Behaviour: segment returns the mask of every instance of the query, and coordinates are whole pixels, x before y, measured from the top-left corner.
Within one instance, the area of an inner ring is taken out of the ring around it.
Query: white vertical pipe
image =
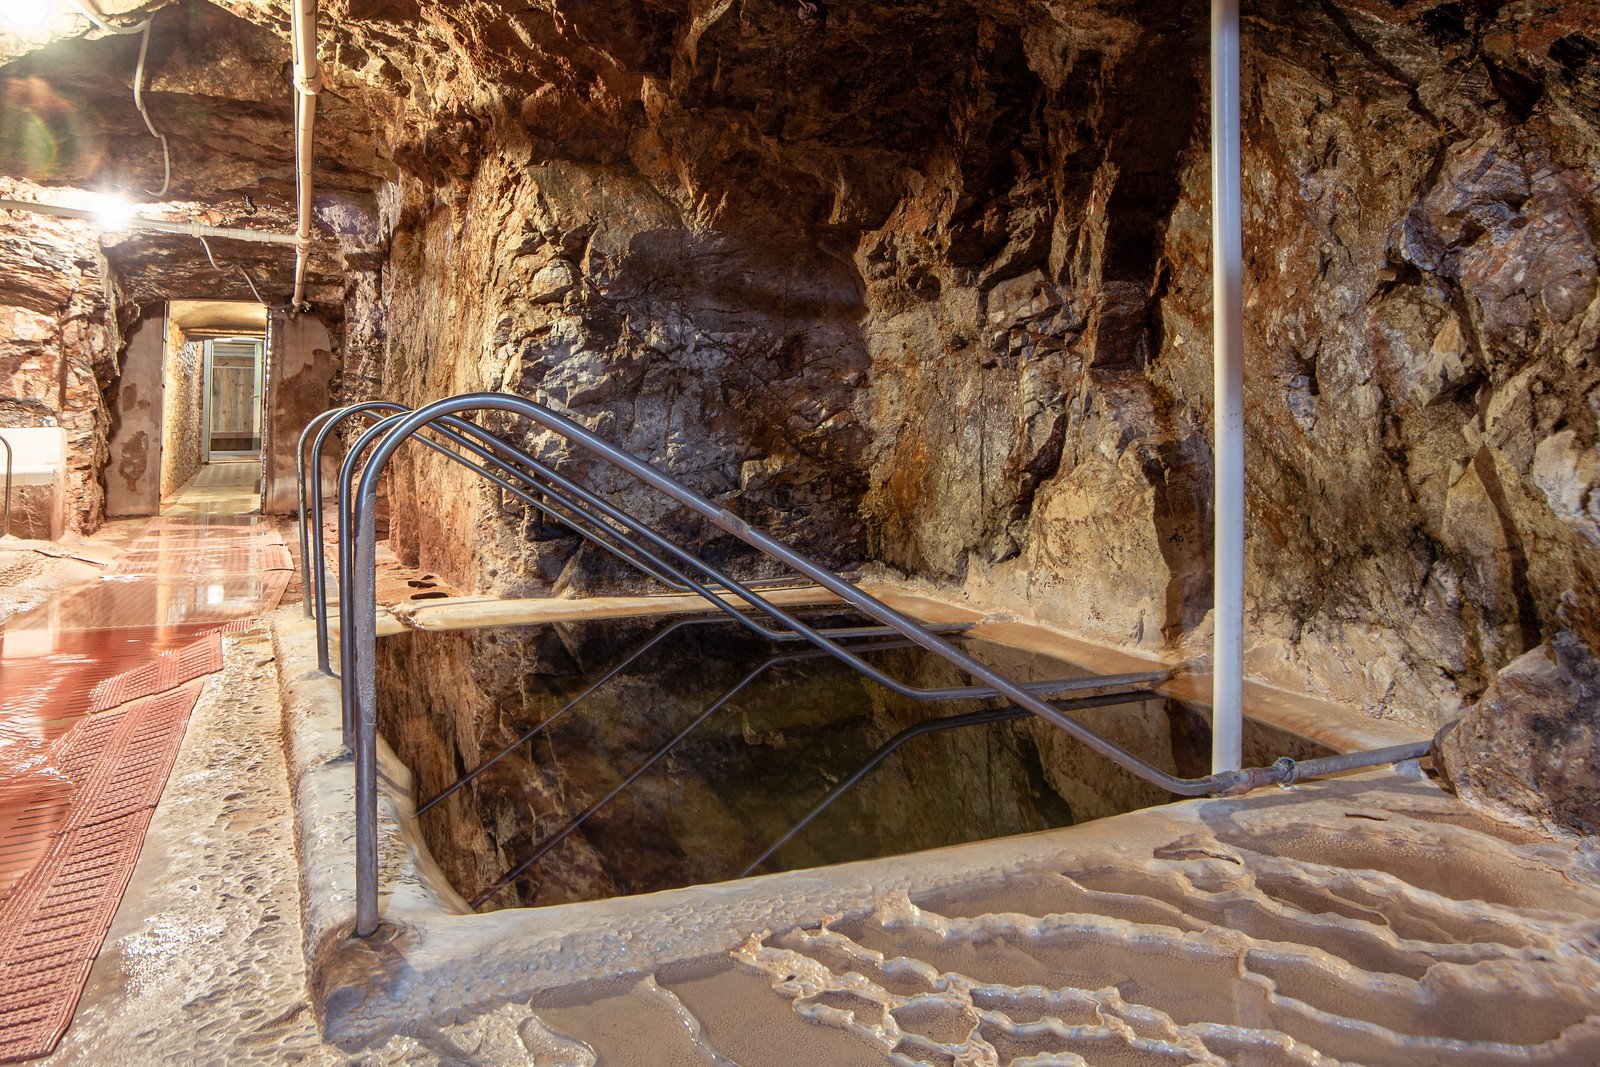
[[[1213,772],[1240,769],[1242,761],[1245,481],[1244,477],[1243,308],[1239,0],[1211,0],[1211,115],[1214,408],[1214,537]]]
[[[318,92],[322,83],[316,44],[317,0],[291,0],[291,45],[296,98],[294,141],[297,176],[297,249],[292,309],[297,313],[303,301],[305,277],[312,240],[312,169],[314,157],[314,127]]]

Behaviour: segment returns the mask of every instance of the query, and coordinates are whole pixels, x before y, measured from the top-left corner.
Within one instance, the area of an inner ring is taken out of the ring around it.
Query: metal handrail
[[[327,438],[340,422],[357,415],[370,416],[379,411],[409,411],[404,406],[381,401],[354,405],[337,413],[318,429],[312,448],[311,476],[309,482],[313,516],[310,533],[306,533],[306,523],[302,521],[302,543],[311,542],[303,551],[303,578],[309,565],[311,594],[308,601],[316,620],[319,670],[332,675],[329,651],[326,566],[323,549],[320,460]],[[554,511],[547,505],[488,469],[427,438],[417,438],[427,447],[476,472],[601,548],[638,567],[657,580],[676,588],[687,589],[667,574],[631,558],[615,546],[605,542],[580,524]],[[429,432],[437,434],[498,466],[527,486],[537,487],[537,483],[520,472],[499,462],[487,451],[449,429],[430,425]],[[341,544],[346,543],[346,515],[342,510],[339,516],[339,536]],[[449,425],[459,424],[481,434],[481,429],[461,420],[448,420]],[[302,512],[307,507],[302,493]]]
[[[672,634],[686,627],[714,623],[727,623],[721,615],[707,615],[676,621],[655,634],[639,645],[598,679],[559,708],[534,725],[495,754],[416,807],[413,814],[419,817],[490,769],[512,752],[531,741],[563,715],[570,711]],[[891,636],[895,631],[881,627],[830,628],[819,631],[836,640],[842,640]],[[943,633],[960,633],[971,627],[971,623],[935,624],[929,628]],[[799,634],[774,631],[767,636],[769,640],[780,642],[804,640]]]
[[[712,524],[804,576],[865,614],[957,667],[997,695],[1052,723],[1090,748],[1159,787],[1184,797],[1237,792],[1294,779],[1297,764],[1282,758],[1270,767],[1220,771],[1199,779],[1174,776],[1076,722],[1034,694],[862,590],[569,419],[525,398],[509,394],[475,393],[439,400],[405,415],[394,415],[368,430],[348,455],[341,474],[340,516],[350,515],[354,536],[341,536],[341,659],[346,715],[353,731],[356,783],[356,936],[370,936],[378,927],[376,648],[376,500],[379,478],[398,447],[431,423],[467,412],[496,411],[524,417],[707,519]],[[902,694],[926,699],[926,692],[900,685],[806,624],[645,526],[607,506],[599,509],[634,534],[691,567],[722,582],[727,592],[861,673]],[[1427,743],[1346,756],[1340,770],[1426,755]],[[697,581],[692,588],[715,608],[743,621],[740,613]],[[540,479],[566,489],[571,483],[518,450]],[[370,447],[373,451],[355,486],[356,459]],[[1317,760],[1298,765],[1304,775]],[[598,499],[584,491],[580,498],[592,503]]]
[[[378,412],[403,413],[410,410],[403,405],[384,401],[371,401],[323,413],[302,432],[299,466],[303,588],[311,591],[307,598],[306,612],[317,617],[319,669],[330,674],[326,594],[326,563],[323,551],[321,476],[321,459],[327,439],[340,422],[355,416],[373,416]],[[424,445],[481,474],[548,514],[548,509],[496,475],[431,440],[421,438]],[[435,428],[430,431],[469,448],[473,447],[457,434]],[[305,467],[311,467],[309,484],[312,518],[308,530]],[[578,533],[609,551],[616,551],[613,547],[597,540],[584,529],[572,526]],[[305,441],[315,429],[309,465],[304,454]],[[652,573],[659,580],[676,585],[670,578]]]
[[[355,416],[373,416],[380,411],[386,411],[391,414],[405,413],[411,409],[399,403],[393,403],[386,400],[370,400],[370,402],[360,403],[333,414],[326,424],[318,430],[312,450],[314,461],[310,478],[310,488],[312,495],[318,498],[314,508],[317,519],[317,529],[312,537],[317,544],[319,550],[322,543],[322,501],[320,501],[320,491],[322,491],[322,455],[326,440],[336,426],[345,419]],[[550,515],[538,501],[531,501],[522,493],[512,486],[508,485],[495,475],[459,456],[426,438],[422,438],[422,443],[438,453],[475,470],[489,478],[506,490],[516,494],[525,501],[542,510],[543,514]],[[486,452],[449,430],[441,430],[436,427],[430,427],[430,432],[434,432],[447,440],[474,452],[480,458],[485,459],[506,470],[507,474],[518,475],[517,471],[495,460]],[[615,555],[619,552],[614,545],[607,544],[579,526],[564,523],[581,536]],[[326,562],[318,550],[316,565],[323,571],[317,577],[317,586],[321,593],[326,591]],[[656,581],[660,581],[684,592],[689,592],[680,582],[676,582],[663,574],[657,574],[645,568]],[[460,426],[473,434],[482,434],[482,431],[468,422],[461,422],[451,419],[450,424],[458,422]],[[325,609],[322,595],[318,595],[318,605]],[[525,478],[520,478],[525,485],[534,485]]]
[[[566,495],[574,495],[652,546],[706,575],[709,580],[697,580],[637,542],[629,541],[629,547],[658,566],[673,573],[722,613],[759,636],[772,634],[723,598],[729,592],[819,647],[830,648],[856,670],[901,696],[926,701],[994,697],[1002,694],[985,685],[927,689],[906,685],[858,659],[851,661],[846,652],[754,592],[750,584],[738,582],[588,490],[546,466],[536,458],[477,427],[448,413],[439,413],[411,433],[430,428],[433,420],[468,430],[524,465],[539,479],[541,491],[570,508]],[[364,453],[377,442],[387,441],[391,429],[407,420],[399,413],[374,425],[350,450],[341,469],[339,542],[341,546],[341,626],[348,624],[342,575],[356,566],[354,543],[343,521],[350,515],[351,486]],[[1034,693],[1052,693],[1112,686],[1144,685],[1165,680],[1170,674],[1163,670],[1104,676],[1042,680],[1016,684],[1016,688]],[[346,737],[354,731],[356,698],[352,688],[343,689]],[[341,669],[350,669],[355,661],[341,646]],[[907,625],[926,635],[926,628],[908,620]],[[905,636],[903,627],[890,625],[892,630]]]
[[[297,485],[299,500],[302,588],[308,591],[304,606],[305,614],[316,616],[319,669],[330,675],[326,567],[323,548],[321,460],[328,437],[341,421],[359,415],[372,417],[378,412],[403,413],[411,410],[400,404],[386,401],[370,401],[321,413],[302,432],[297,453]],[[494,473],[426,438],[419,438],[425,446],[478,473],[542,512],[547,517],[662,583],[685,594],[694,592],[672,567],[659,568],[660,561],[642,563],[596,535],[584,523],[626,541],[600,519],[566,498],[558,501],[575,515],[564,516]],[[429,426],[430,430],[498,467],[522,483],[549,496],[549,489],[516,467],[464,438],[461,433]],[[519,453],[504,442],[471,423],[451,418],[440,421],[492,444],[494,450],[513,457]],[[769,589],[810,583],[804,578],[757,579],[749,583],[754,588]],[[339,526],[341,543],[345,541],[346,515],[341,511]],[[305,455],[308,440],[312,442],[310,459]],[[306,467],[312,470],[308,482]]]
[[[0,536],[9,536],[11,522],[13,467],[13,450],[11,445],[4,435],[0,435],[0,445],[4,446],[6,456],[5,463],[4,490],[4,510],[3,527],[0,527]]]
[[[567,507],[576,507],[564,495],[570,493],[663,550],[710,577],[703,584],[633,540],[628,547],[684,581],[730,618],[762,637],[773,637],[773,632],[725,601],[719,590],[730,589],[753,607],[791,628],[796,622],[744,584],[740,584],[584,488],[478,426],[443,413],[434,420],[469,431],[531,468],[541,481],[541,490]],[[349,515],[350,484],[364,453],[404,417],[397,414],[374,425],[348,452],[339,476],[339,535],[341,576],[355,567],[355,549],[344,522]],[[1074,689],[1097,689],[1112,686],[1147,685],[1169,677],[1164,669],[1098,677],[1058,678],[1022,683],[1018,687],[1034,693],[1065,693]],[[903,683],[858,659],[850,665],[892,692],[921,701],[950,701],[967,697],[1001,696],[986,686],[955,686],[939,689],[923,689]],[[347,743],[355,730],[355,689],[343,688],[342,693],[342,721]],[[834,648],[834,654],[843,653],[818,632],[809,632],[802,626],[798,632],[820,648]],[[354,657],[341,647],[341,671],[354,667]],[[345,612],[341,578],[341,627],[346,627],[350,620]],[[431,424],[417,428],[434,430]],[[478,446],[466,445],[481,454]]]

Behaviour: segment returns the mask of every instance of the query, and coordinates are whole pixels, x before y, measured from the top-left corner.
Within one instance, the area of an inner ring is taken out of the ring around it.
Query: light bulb
[[[53,0],[0,0],[0,20],[12,25],[25,28],[33,28],[43,25],[53,15],[55,5]]]
[[[115,193],[103,193],[96,196],[91,209],[97,222],[106,230],[120,230],[127,227],[134,215],[134,208],[122,195]]]

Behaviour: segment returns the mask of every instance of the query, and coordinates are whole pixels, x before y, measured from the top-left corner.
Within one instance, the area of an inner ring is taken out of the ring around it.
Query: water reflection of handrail
[[[975,725],[984,725],[1026,717],[1031,713],[1019,707],[1006,707],[923,721],[905,728],[883,744],[849,775],[838,783],[825,797],[759,856],[748,864],[736,877],[748,877],[806,828],[829,807],[907,742],[922,735]],[[1138,702],[1160,696],[1152,690],[1120,692],[1056,702],[1055,706],[1063,710],[1083,710],[1096,707]]]
[[[0,435],[0,445],[3,445],[6,453],[4,487],[4,511],[3,526],[0,526],[0,536],[10,536],[13,462],[13,450],[11,445],[4,435]]]
[[[664,496],[837,596],[840,600],[968,674],[980,687],[1037,715],[1119,765],[1160,788],[1182,796],[1234,793],[1293,780],[1297,774],[1330,773],[1427,755],[1428,743],[1297,763],[1285,757],[1271,766],[1219,771],[1201,778],[1178,778],[1072,719],[1037,695],[856,586],[563,415],[522,397],[504,393],[473,393],[449,398],[380,421],[358,439],[341,468],[339,516],[352,524],[340,536],[342,712],[352,735],[356,783],[356,936],[369,936],[378,929],[377,719],[376,664],[376,534],[377,488],[385,467],[401,445],[436,422],[472,427],[458,416],[474,412],[496,412],[521,417]],[[725,597],[735,598],[879,684],[914,699],[936,699],[926,691],[899,683],[780,607],[670,539],[513,446],[474,427],[476,437],[538,478],[542,493],[567,492],[616,524],[612,532],[642,554],[657,551],[722,586],[726,594],[713,593],[704,580],[689,579],[690,587],[712,607],[747,625],[748,621]],[[1111,678],[1087,683],[1109,685]]]
[[[651,636],[595,681],[561,707],[534,725],[498,752],[416,807],[413,815],[418,817],[483,774],[512,752],[531,741],[559,718],[575,707],[673,633],[688,626],[728,622],[724,617],[707,615],[677,621]],[[886,627],[824,628],[821,632],[836,640],[892,636],[894,631]],[[958,633],[970,628],[971,623],[940,624],[930,628],[943,633]],[[781,642],[803,640],[798,634],[773,631],[768,634],[768,639]]]
[[[676,734],[635,767],[613,788],[578,815],[567,819],[558,831],[544,840],[535,851],[509,870],[471,901],[472,908],[480,907],[523,874],[629,786],[636,779],[684,740],[708,719],[769,669],[784,664],[827,657],[830,653],[825,650],[814,650],[774,655],[765,660],[703,710]],[[861,653],[913,647],[911,642],[901,640],[877,642],[854,647],[854,652]]]

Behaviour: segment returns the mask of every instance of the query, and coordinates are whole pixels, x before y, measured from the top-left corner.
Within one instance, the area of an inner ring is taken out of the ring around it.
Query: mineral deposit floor
[[[755,914],[730,952],[558,989],[523,991],[485,998],[450,1018],[411,1017],[359,1043],[324,1034],[309,994],[275,645],[263,627],[226,638],[223,670],[205,684],[128,890],[92,972],[75,1020],[49,1063],[766,1064],[1576,1064],[1600,1062],[1600,854],[1480,818],[1424,777],[1382,774],[1142,811],[1028,839],[1049,861],[1010,873],[999,865],[972,885],[919,898],[887,892],[863,909],[818,908],[796,927],[772,930]],[[177,567],[185,547],[165,543]]]

